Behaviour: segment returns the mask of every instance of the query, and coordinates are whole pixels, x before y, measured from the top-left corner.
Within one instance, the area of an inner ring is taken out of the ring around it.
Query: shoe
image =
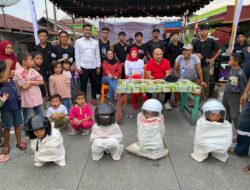
[[[68,133],[71,137],[72,136],[76,134],[80,133],[80,130],[76,131],[78,130],[73,129]]]
[[[100,99],[100,94],[97,94],[96,97],[96,99]]]
[[[91,102],[91,104],[95,106],[98,105],[97,101],[94,99],[92,99]]]
[[[169,102],[166,102],[164,105],[165,110],[170,111],[171,111],[171,106]]]
[[[85,136],[89,134],[90,130],[83,130],[81,134],[83,136]]]

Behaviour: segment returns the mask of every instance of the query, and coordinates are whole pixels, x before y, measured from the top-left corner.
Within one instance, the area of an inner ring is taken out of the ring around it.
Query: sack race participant
[[[93,127],[90,139],[90,141],[92,144],[92,157],[95,161],[99,160],[103,157],[104,153],[104,152],[109,153],[111,153],[113,160],[120,160],[122,152],[124,147],[122,143],[123,137],[123,136],[118,124],[115,123],[116,116],[115,115],[115,111],[114,109],[111,105],[105,104],[101,105],[98,105],[98,106],[95,111],[95,119],[96,123]]]
[[[28,126],[27,132],[29,137],[31,140],[31,148],[35,151],[34,160],[35,161],[34,165],[40,167],[38,166],[42,166],[47,162],[53,162],[59,165],[60,166],[64,166],[66,165],[65,160],[65,151],[62,137],[59,131],[58,130],[51,127],[51,124],[48,118],[40,116],[34,116],[29,119],[27,124]]]
[[[227,160],[228,156],[227,152],[232,142],[232,127],[229,122],[225,120],[226,114],[225,108],[219,101],[215,100],[209,100],[203,105],[202,110],[203,115],[201,117],[197,122],[196,128],[196,132],[194,142],[194,150],[191,156],[194,159],[199,162],[201,162],[207,158],[208,158],[210,152],[214,158],[216,158],[223,162]]]
[[[163,138],[165,133],[164,117],[162,114],[162,109],[163,109],[162,105],[158,100],[154,99],[150,99],[146,101],[145,102],[142,107],[142,111],[138,114],[137,119],[137,134],[138,142],[134,143],[126,148],[128,151],[139,156],[140,156],[155,160],[160,158],[165,157],[168,155],[168,150],[164,146]]]

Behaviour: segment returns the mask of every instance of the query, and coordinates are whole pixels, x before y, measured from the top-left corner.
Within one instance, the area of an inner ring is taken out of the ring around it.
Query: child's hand
[[[0,98],[1,101],[4,102],[9,98],[9,94],[8,93],[4,93]]]

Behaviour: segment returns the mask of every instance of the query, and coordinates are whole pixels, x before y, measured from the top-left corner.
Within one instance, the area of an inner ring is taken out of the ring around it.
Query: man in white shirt
[[[83,28],[83,32],[84,36],[76,41],[75,44],[75,53],[76,67],[80,75],[81,86],[81,90],[87,94],[87,83],[89,78],[90,80],[91,86],[92,98],[91,102],[93,105],[97,105],[96,97],[97,77],[97,76],[100,72],[101,61],[100,60],[100,54],[98,41],[92,38],[91,37],[92,32],[92,28],[90,24],[85,24]]]

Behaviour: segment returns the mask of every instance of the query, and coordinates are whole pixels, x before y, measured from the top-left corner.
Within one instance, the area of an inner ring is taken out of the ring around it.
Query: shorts
[[[1,115],[1,117],[3,125],[3,128],[6,129],[11,129],[11,127],[19,126],[23,124],[23,120],[21,110],[17,110],[15,111],[11,111],[3,112],[2,110]]]

